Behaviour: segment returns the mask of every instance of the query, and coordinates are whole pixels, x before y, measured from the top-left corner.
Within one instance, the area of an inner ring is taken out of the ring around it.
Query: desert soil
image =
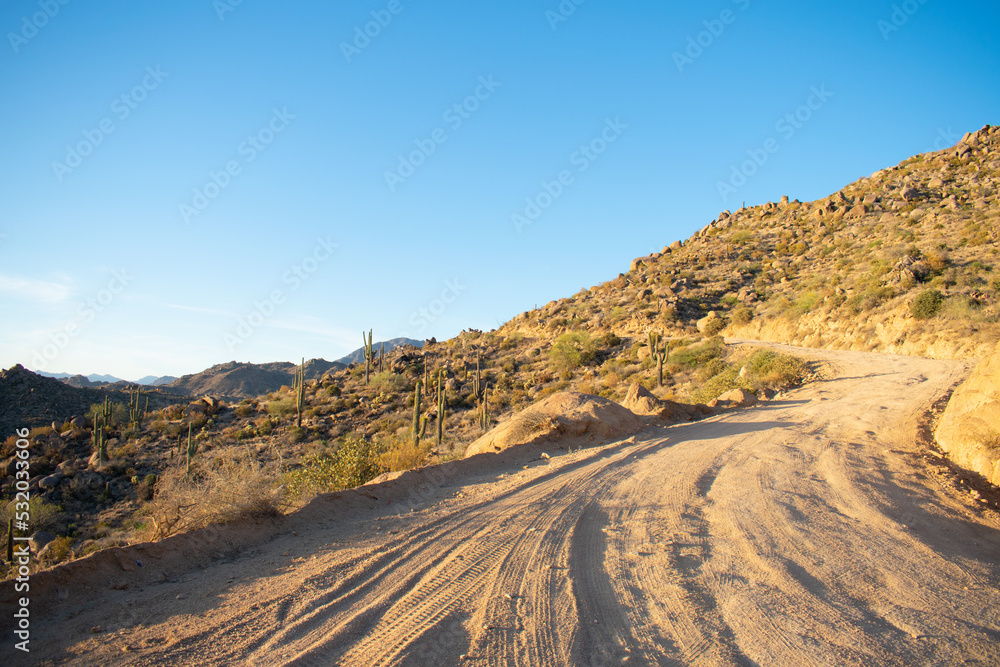
[[[825,366],[825,378],[755,407],[688,424],[649,427],[627,441],[570,452],[549,449],[551,461],[534,451],[415,487],[407,501],[338,496],[285,519],[277,536],[237,555],[166,574],[162,583],[112,590],[96,581],[91,596],[70,596],[35,621],[33,662],[81,665],[609,665],[1000,665],[1000,518],[960,495],[924,464],[916,439],[917,419],[969,371],[966,363],[861,353],[794,349]]]

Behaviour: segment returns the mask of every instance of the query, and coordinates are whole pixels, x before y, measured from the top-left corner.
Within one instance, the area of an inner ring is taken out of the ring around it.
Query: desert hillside
[[[709,317],[698,329],[807,346],[921,355],[941,358],[978,357],[990,351],[1000,337],[1000,271],[995,272],[1000,236],[1000,127],[986,126],[946,150],[918,155],[848,185],[823,199],[805,203],[789,198],[722,214],[684,241],[675,241],[658,252],[634,259],[627,274],[524,314],[501,327],[499,334],[520,333],[551,337],[566,331],[616,332],[620,335],[640,335],[651,329],[690,335],[699,319]]]

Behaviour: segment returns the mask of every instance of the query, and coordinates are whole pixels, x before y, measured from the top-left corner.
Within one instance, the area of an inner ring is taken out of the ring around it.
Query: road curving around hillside
[[[173,573],[163,583],[125,590],[95,590],[91,598],[53,607],[38,623],[42,662],[81,665],[450,665],[834,665],[1000,665],[1000,518],[959,497],[921,465],[915,438],[917,418],[967,374],[967,363],[862,353],[795,349],[796,353],[823,364],[825,378],[760,405],[691,424],[649,427],[627,441],[545,458],[500,460],[493,469],[456,476],[416,489],[410,502],[386,502],[372,494],[369,502],[288,519],[289,532],[203,569]]]

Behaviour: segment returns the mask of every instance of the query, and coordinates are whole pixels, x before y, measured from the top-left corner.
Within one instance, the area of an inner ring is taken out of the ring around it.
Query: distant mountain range
[[[134,384],[158,387],[177,394],[192,396],[209,395],[231,398],[247,398],[272,392],[294,381],[294,370],[298,365],[290,362],[275,362],[260,364],[233,361],[216,365],[197,373],[186,375],[180,378],[169,376],[146,376],[134,382],[126,381],[111,375],[91,374],[86,376],[77,374],[37,372],[40,376],[57,379],[63,383],[78,388],[100,388],[117,389]],[[324,359],[313,359],[306,362],[306,378],[318,379],[331,370],[341,369],[352,363],[364,362],[364,348],[358,349],[336,361],[331,362]],[[423,346],[424,341],[406,338],[396,338],[374,343],[375,350],[389,352],[400,346],[411,345],[418,348]]]
[[[383,344],[386,353],[398,347],[405,345],[411,345],[418,348],[423,347],[425,341],[406,338],[395,338],[390,340],[382,341],[374,343],[373,346],[376,350],[381,350]],[[362,347],[347,355],[339,359],[339,362],[345,364],[364,362],[364,348]]]
[[[52,373],[41,371],[34,371],[39,376],[57,379],[76,387],[93,387],[117,384],[136,384],[150,386],[162,386],[178,379],[173,376],[146,376],[136,381],[127,381],[111,375],[93,374],[87,375],[63,373]]]

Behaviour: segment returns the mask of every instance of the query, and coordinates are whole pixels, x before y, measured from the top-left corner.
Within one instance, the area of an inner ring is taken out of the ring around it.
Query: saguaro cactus
[[[481,381],[481,370],[479,353],[477,351],[476,360],[476,365],[475,374],[473,378],[473,393],[477,398],[480,396],[482,388]]]
[[[663,387],[663,365],[668,356],[669,348],[669,341],[664,340],[662,346],[660,344],[661,337],[659,333],[649,332],[648,337],[648,346],[650,350],[651,356],[657,364],[658,387]]]
[[[372,339],[372,330],[370,329],[366,340],[364,332],[363,333],[363,354],[366,362],[365,373],[365,381],[366,387],[369,383],[370,373],[373,360],[374,362],[374,353]]]
[[[414,408],[412,426],[412,431],[414,446],[419,446],[419,441],[422,434],[421,423],[421,392],[422,384],[420,380],[417,380],[414,393]]]
[[[144,413],[140,408],[141,389],[140,385],[136,385],[134,394],[130,388],[129,393],[129,420],[137,431],[138,430]],[[148,397],[146,397],[147,405],[148,407]]]
[[[108,458],[107,451],[107,445],[104,436],[104,430],[103,425],[99,426],[95,417],[95,424],[93,436],[93,445],[95,450],[98,454],[98,461],[99,467],[103,467]]]
[[[437,392],[438,405],[437,416],[437,446],[440,450],[443,440],[443,433],[446,407],[445,382],[445,372],[442,368],[438,373]]]
[[[480,406],[480,410],[479,421],[481,429],[485,432],[489,427],[490,422],[488,397],[489,387],[489,383],[487,382],[483,390]]]
[[[189,422],[187,449],[186,472],[188,478],[190,478],[191,470],[191,462],[197,451],[197,443],[194,442],[192,436],[192,424]]]
[[[305,380],[304,357],[299,368],[296,372],[295,379],[295,389],[297,417],[296,426],[301,429],[302,414],[304,407],[304,401],[305,387],[304,389]]]

